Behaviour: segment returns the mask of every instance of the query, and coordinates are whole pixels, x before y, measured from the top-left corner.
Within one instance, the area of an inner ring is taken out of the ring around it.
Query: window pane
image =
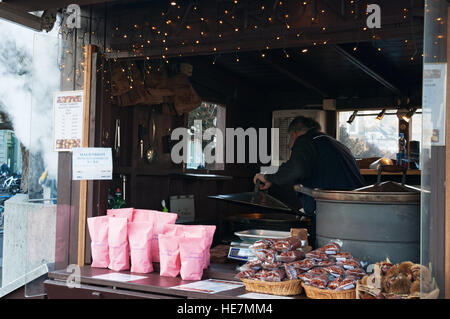
[[[339,127],[338,134],[338,140],[348,147],[356,158],[383,157],[395,159],[398,148],[399,122],[397,116],[393,114],[386,114],[381,121],[376,120],[377,115],[382,110],[373,110],[369,111],[359,111],[351,125],[346,122],[354,112],[338,112],[338,123]]]
[[[214,163],[206,164],[204,150],[207,145],[213,149],[212,154],[215,155],[216,137],[211,140],[203,140],[202,137],[208,129],[212,128],[221,129],[225,126],[224,123],[219,123],[219,121],[224,121],[226,117],[218,115],[223,107],[212,103],[202,102],[201,106],[200,106],[191,112],[188,117],[188,127],[191,136],[188,142],[188,156],[187,169],[223,169]]]

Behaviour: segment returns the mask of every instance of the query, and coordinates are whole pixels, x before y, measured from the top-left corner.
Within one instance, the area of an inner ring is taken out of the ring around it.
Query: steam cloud
[[[27,149],[34,154],[40,152],[43,158],[45,167],[49,170],[49,177],[57,178],[57,153],[52,151],[52,104],[53,92],[60,90],[60,71],[58,63],[58,31],[57,27],[49,34],[35,32],[26,28],[0,19],[0,109],[7,114],[12,122],[16,136]],[[32,162],[29,170],[33,170]]]

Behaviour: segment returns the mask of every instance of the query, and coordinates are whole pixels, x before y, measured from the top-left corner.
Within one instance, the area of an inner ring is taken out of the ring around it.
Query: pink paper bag
[[[164,225],[169,224],[175,224],[176,220],[178,216],[177,214],[165,212],[155,212],[154,222],[153,227],[152,253],[155,262],[159,262],[159,255],[160,257],[159,250],[159,239],[158,235],[163,233],[163,231]]]
[[[196,237],[201,236],[201,232],[204,231],[204,235],[203,241],[205,241],[205,254],[204,269],[208,268],[210,261],[210,247],[211,247],[216,227],[215,225],[176,225],[166,224],[163,228],[163,232],[164,234],[180,236],[192,236]]]
[[[131,272],[142,273],[148,273],[153,272],[152,258],[151,253],[151,249],[153,230],[153,223],[149,222],[128,222],[128,235],[131,254]]]
[[[213,240],[216,227],[215,225],[206,225],[203,227],[205,227],[207,239],[207,244],[205,256],[205,268],[209,268],[208,267],[210,264],[210,251]]]
[[[109,216],[100,216],[98,217],[92,217],[87,219],[88,227],[89,232],[91,240],[91,248],[92,262],[91,267],[102,268],[108,268],[110,262],[109,255],[108,237],[109,221]]]
[[[146,222],[150,220],[153,221],[154,217],[159,211],[153,210],[135,209],[133,215],[133,222]]]
[[[111,217],[109,219],[108,239],[110,263],[108,268],[115,271],[119,271],[126,270],[130,269],[130,260],[128,239],[127,232],[127,218]]]
[[[133,221],[134,208],[123,208],[119,209],[111,209],[107,210],[107,215],[111,217],[128,218],[126,219],[130,222]]]
[[[205,257],[205,249],[204,245],[198,243],[202,243],[201,238],[193,237],[186,237],[181,240],[180,241],[179,245],[181,265],[180,270],[181,279],[185,280],[201,280],[203,273]]]
[[[181,266],[179,248],[179,243],[180,237],[175,236],[160,234],[158,237],[159,241],[160,265],[160,276],[175,277],[179,274]]]

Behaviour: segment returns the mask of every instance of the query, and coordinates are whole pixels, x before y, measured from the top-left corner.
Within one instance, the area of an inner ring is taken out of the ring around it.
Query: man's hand
[[[253,181],[256,185],[257,180],[258,180],[263,184],[261,185],[260,186],[260,190],[266,190],[270,188],[272,184],[265,179],[264,174],[256,174]]]

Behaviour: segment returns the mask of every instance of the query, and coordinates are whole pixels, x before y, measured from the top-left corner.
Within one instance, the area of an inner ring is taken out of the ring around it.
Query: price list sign
[[[112,180],[112,172],[113,168],[112,157],[112,152],[111,148],[74,148],[72,152],[72,170],[73,174],[72,179],[75,180]]]
[[[84,91],[66,91],[62,92],[58,92],[54,93],[53,102],[53,151],[70,151],[74,148],[81,147],[81,143],[83,135],[83,111]]]

